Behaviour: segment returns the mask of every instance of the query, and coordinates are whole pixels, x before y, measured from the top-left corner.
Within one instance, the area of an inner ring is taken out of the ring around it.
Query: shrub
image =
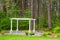
[[[0,26],[0,34],[2,30],[2,29]]]
[[[60,33],[57,33],[57,36],[60,37]]]
[[[60,27],[56,26],[58,27],[53,28],[53,30],[52,31],[56,33],[60,33]]]
[[[26,33],[26,35],[34,35],[36,33],[33,32],[29,33],[28,31],[24,33]]]
[[[10,21],[8,17],[1,19],[1,21],[0,26],[2,30],[9,29],[10,23]]]
[[[51,32],[44,32],[42,36],[46,36],[51,35]]]
[[[3,31],[1,31],[1,34],[4,35],[6,33]]]
[[[28,34],[33,35],[36,33],[32,32]]]
[[[29,32],[25,32],[27,36],[29,33]]]
[[[0,32],[1,34],[1,30],[0,28]]]

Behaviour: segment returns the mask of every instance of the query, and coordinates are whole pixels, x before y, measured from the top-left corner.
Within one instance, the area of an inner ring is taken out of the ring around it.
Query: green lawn
[[[3,35],[5,36],[0,36],[0,40],[60,40],[60,38],[55,38],[45,37],[33,36],[26,36],[14,35]]]

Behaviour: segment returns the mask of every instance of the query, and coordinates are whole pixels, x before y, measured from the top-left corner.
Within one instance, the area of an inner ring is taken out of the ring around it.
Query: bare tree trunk
[[[51,28],[51,20],[50,9],[50,0],[47,0],[47,4],[48,12],[48,27]]]
[[[59,23],[60,21],[60,0],[59,1],[59,12],[58,10],[59,14]]]
[[[31,4],[31,0],[28,0],[28,9],[32,10],[31,9],[31,6],[30,8]]]
[[[37,10],[36,7],[37,9],[36,4],[36,0],[31,0],[31,18],[35,18],[36,12]],[[33,20],[31,23],[31,30],[33,30]]]
[[[37,20],[38,30],[40,30],[40,20],[41,12],[42,4],[42,0],[37,0],[38,4],[37,16]]]
[[[28,9],[28,0],[25,0],[24,3],[24,9]]]
[[[21,2],[20,5],[21,8],[19,9],[21,9],[20,14],[21,17],[24,17],[24,0],[19,1]]]
[[[6,6],[7,16],[8,16],[9,5],[9,1],[11,0],[4,0],[6,1],[6,5],[4,6]]]
[[[0,0],[0,12],[4,11],[3,10],[3,2],[4,1]]]
[[[57,12],[56,10],[57,14],[56,12],[57,18],[58,23],[57,21],[58,26],[60,26],[59,14],[60,14],[59,11],[59,0],[57,0]]]

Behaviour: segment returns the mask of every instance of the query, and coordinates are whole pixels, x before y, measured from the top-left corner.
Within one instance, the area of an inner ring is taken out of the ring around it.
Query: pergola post
[[[17,22],[17,27],[16,31],[18,32],[18,19]]]
[[[31,28],[30,30],[31,24],[31,20],[29,20],[29,33],[31,33]]]
[[[35,34],[35,19],[34,21],[33,31]]]
[[[12,33],[12,18],[11,20],[11,24],[10,33]]]

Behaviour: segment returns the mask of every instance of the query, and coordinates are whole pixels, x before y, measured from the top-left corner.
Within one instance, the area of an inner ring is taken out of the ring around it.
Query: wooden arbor
[[[17,20],[17,24],[16,28],[17,26],[16,31],[17,33],[19,31],[18,26],[18,20],[29,20],[29,34],[31,32],[31,28],[30,27],[32,19],[34,21],[33,32],[35,32],[35,20],[37,19],[29,18],[10,18],[11,22],[10,34],[11,33],[13,32],[12,27],[12,22],[13,20]]]

